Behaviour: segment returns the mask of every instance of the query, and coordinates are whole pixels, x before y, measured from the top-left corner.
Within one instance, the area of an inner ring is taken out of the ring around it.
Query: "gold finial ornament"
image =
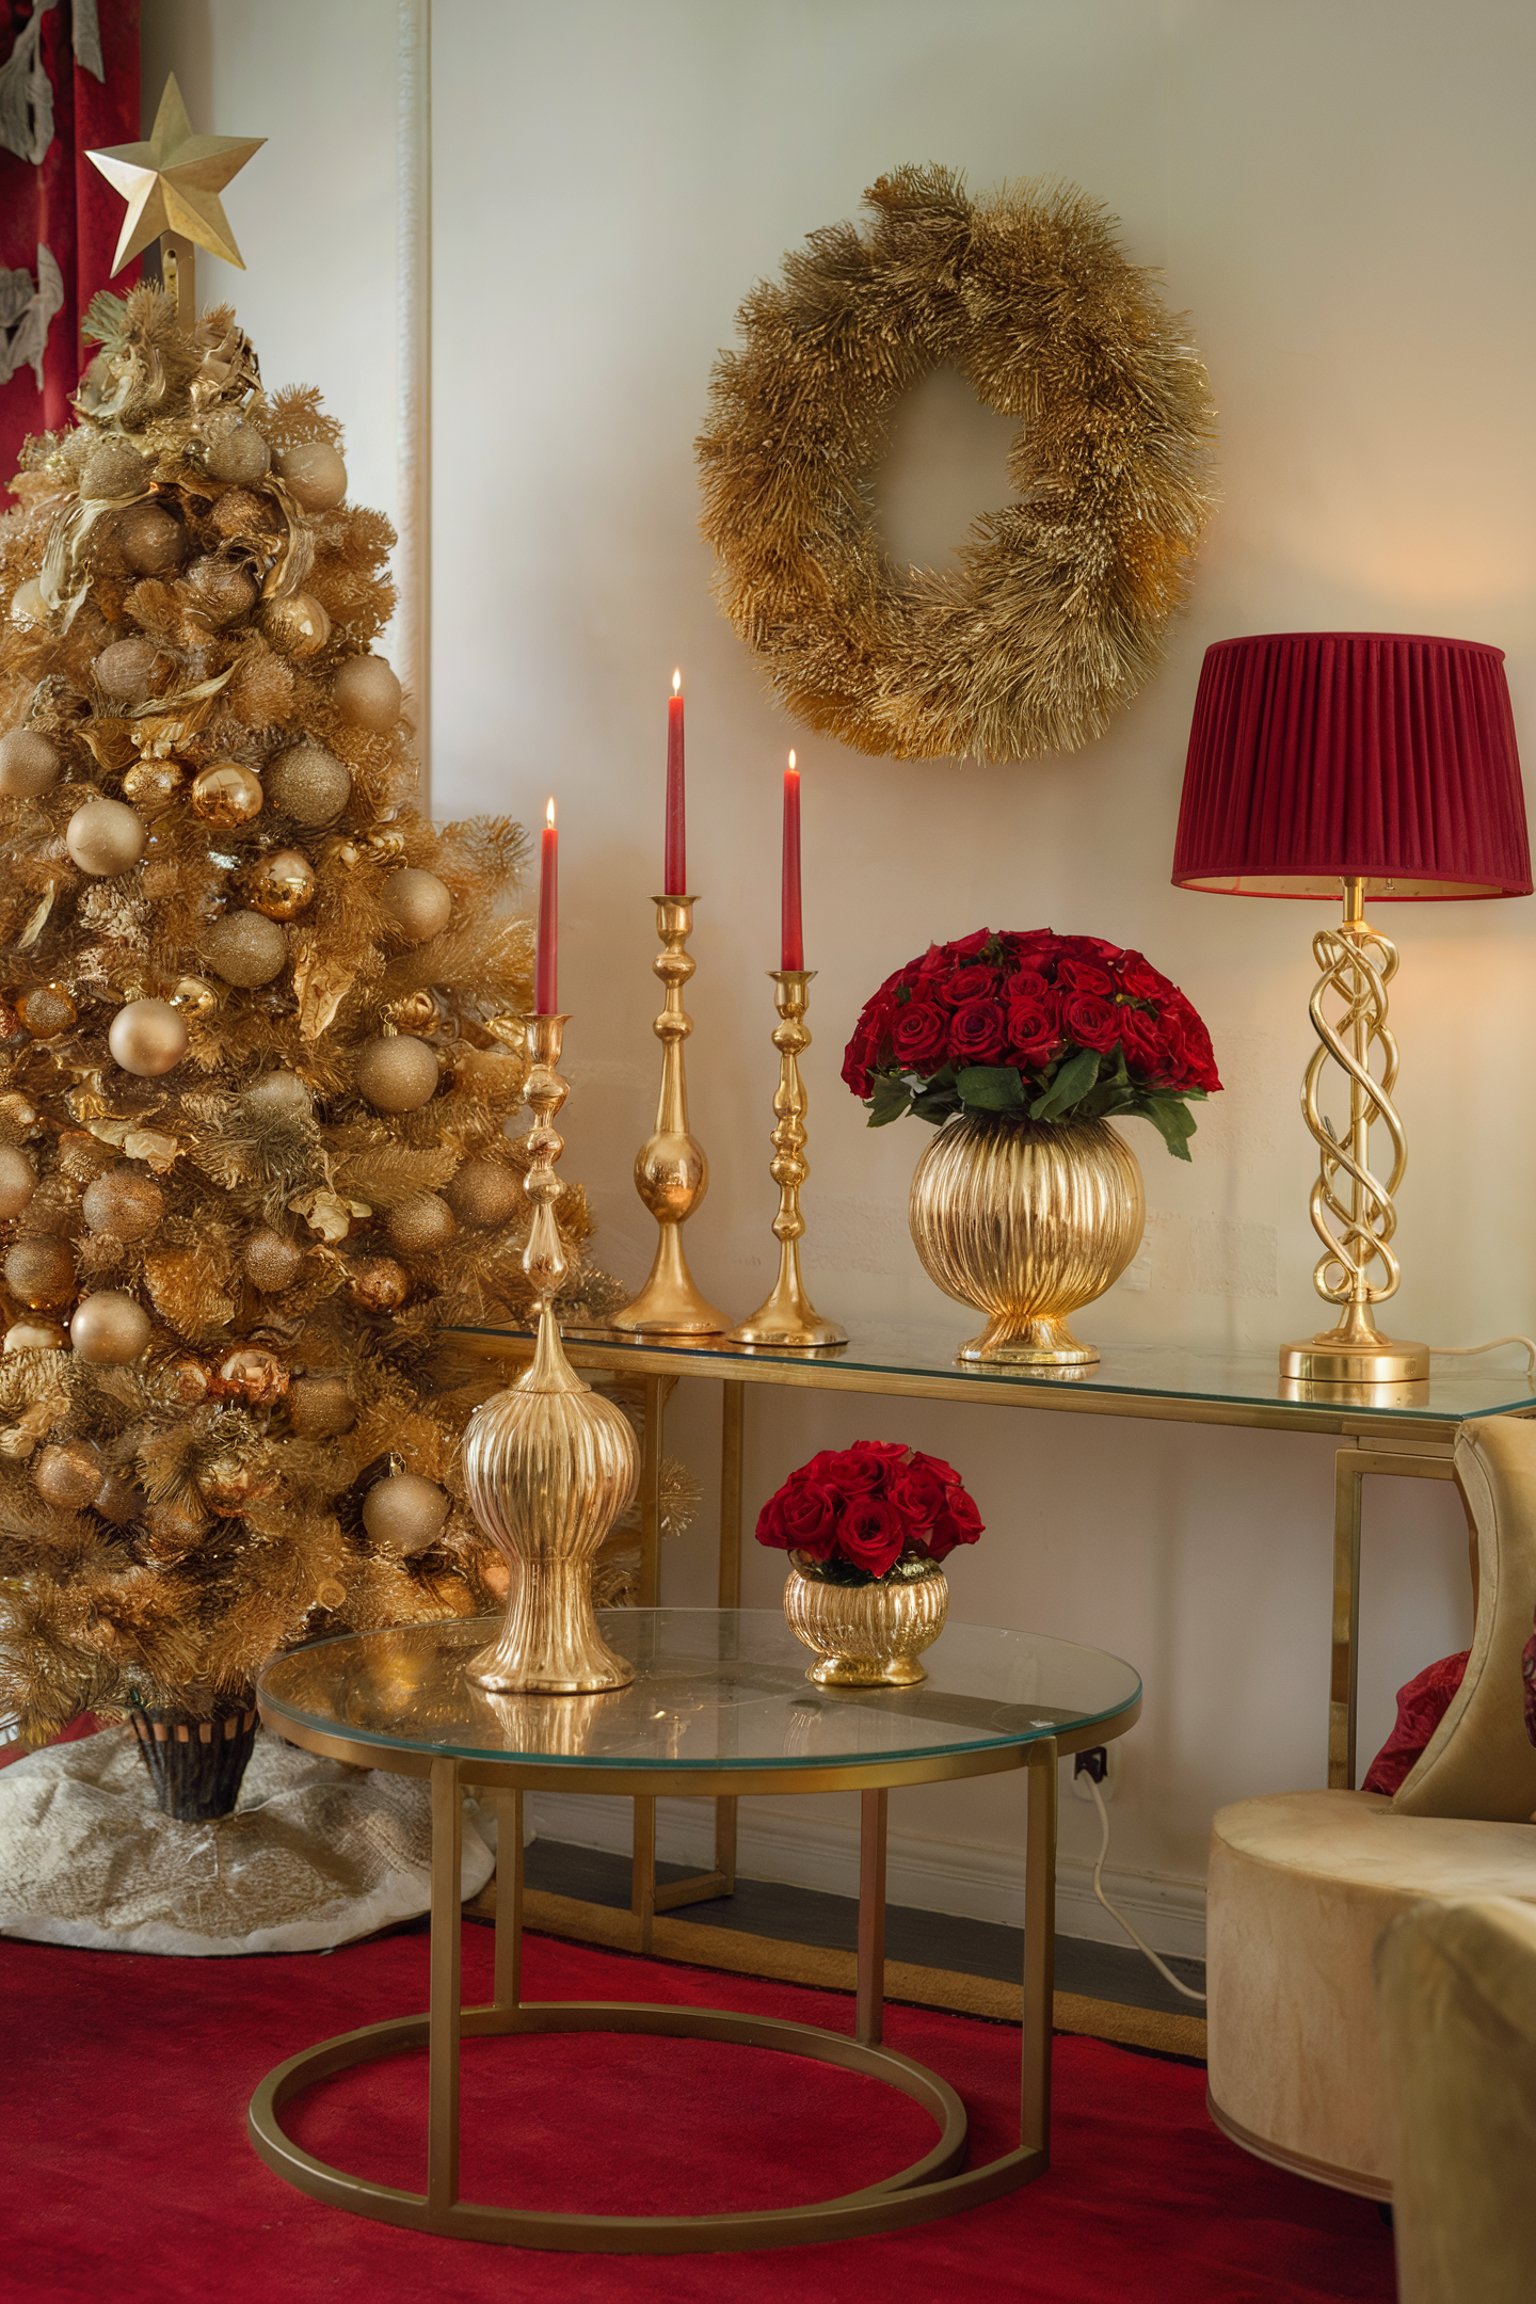
[[[218,196],[264,143],[265,138],[237,138],[194,134],[174,73],[166,80],[149,139],[125,145],[88,151],[87,158],[128,203],[113,261],[114,274],[158,237],[161,242],[167,287],[172,289],[184,318],[189,321],[195,308],[192,250],[199,247],[242,269],[244,263]]]
[[[800,1209],[800,1192],[810,1169],[805,1155],[807,1095],[799,1072],[799,1058],[812,1039],[804,1020],[808,1006],[808,989],[814,970],[771,970],[779,1022],[771,1038],[780,1055],[780,1082],[774,1098],[775,1125],[770,1137],[776,1151],[769,1171],[780,1189],[780,1206],[772,1227],[780,1248],[779,1273],[773,1290],[754,1314],[730,1332],[730,1340],[742,1344],[815,1349],[847,1343],[847,1332],[819,1316],[804,1288],[800,1274],[799,1243],[807,1227]]]
[[[702,1201],[708,1188],[708,1163],[702,1148],[690,1132],[683,1047],[694,1026],[683,1005],[683,993],[697,966],[686,948],[692,931],[694,896],[667,895],[654,898],[661,950],[651,965],[664,986],[664,1005],[652,1028],[662,1045],[662,1072],[655,1129],[636,1157],[634,1175],[637,1192],[658,1225],[658,1239],[650,1275],[638,1295],[610,1320],[617,1332],[660,1337],[718,1334],[727,1326],[725,1318],[701,1293],[689,1272],[680,1228]]]
[[[564,1351],[553,1303],[568,1266],[554,1212],[560,1189],[555,1167],[564,1143],[554,1124],[569,1090],[558,1070],[566,1016],[534,1014],[524,1020],[529,1069],[526,1096],[535,1118],[525,1140],[529,1163],[523,1185],[533,1212],[522,1263],[535,1295],[536,1345],[532,1363],[516,1383],[484,1402],[470,1421],[464,1444],[464,1482],[478,1522],[507,1560],[511,1571],[506,1613],[495,1638],[469,1665],[469,1678],[492,1692],[584,1695],[628,1685],[635,1668],[606,1645],[597,1627],[592,1594],[592,1563],[613,1525],[632,1500],[638,1481],[638,1452],[628,1419],[577,1376]]]

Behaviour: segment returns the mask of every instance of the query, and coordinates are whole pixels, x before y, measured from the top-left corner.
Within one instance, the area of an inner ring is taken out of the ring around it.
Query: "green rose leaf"
[[[1150,1120],[1162,1136],[1168,1150],[1173,1156],[1187,1161],[1191,1159],[1189,1140],[1195,1131],[1196,1123],[1192,1112],[1181,1098],[1169,1095],[1149,1096],[1140,1108],[1140,1115]]]
[[[868,1125],[874,1127],[886,1125],[905,1115],[912,1106],[911,1091],[905,1082],[895,1075],[888,1073],[876,1073],[873,1078]]]
[[[1017,1068],[992,1066],[967,1066],[956,1074],[955,1086],[962,1104],[969,1109],[987,1112],[1023,1112],[1029,1101]]]
[[[1066,1116],[1093,1087],[1098,1077],[1100,1058],[1098,1051],[1080,1049],[1061,1063],[1042,1094],[1029,1107],[1030,1116],[1037,1120],[1054,1120]]]

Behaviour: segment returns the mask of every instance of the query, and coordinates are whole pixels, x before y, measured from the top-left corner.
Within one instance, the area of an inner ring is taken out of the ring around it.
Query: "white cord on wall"
[[[1092,1876],[1093,1893],[1102,1906],[1172,1988],[1186,1998],[1204,2005],[1206,1993],[1189,1986],[1176,1976],[1159,1955],[1147,1944],[1127,1918],[1112,1904],[1102,1886],[1103,1869],[1109,1851],[1111,1827],[1108,1809],[1097,1780],[1085,1771],[1085,1779],[1100,1819],[1101,1841]]]

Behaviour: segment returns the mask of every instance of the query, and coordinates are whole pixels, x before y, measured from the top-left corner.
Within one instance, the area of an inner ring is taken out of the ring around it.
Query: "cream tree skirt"
[[[426,1912],[430,1893],[429,1795],[425,1780],[365,1771],[316,1758],[263,1733],[258,1736],[234,1814],[213,1822],[182,1823],[161,1814],[131,1731],[113,1729],[29,1755],[0,1772],[0,1933],[58,1944],[146,1953],[205,1956],[324,1950]],[[465,1898],[479,1891],[494,1870],[494,1826],[470,1804],[464,1822],[462,1888]]]

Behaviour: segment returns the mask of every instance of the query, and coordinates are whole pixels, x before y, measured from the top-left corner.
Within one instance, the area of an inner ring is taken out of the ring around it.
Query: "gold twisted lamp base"
[[[1320,973],[1309,1007],[1319,1043],[1305,1073],[1302,1102],[1307,1123],[1320,1148],[1320,1170],[1310,1196],[1311,1220],[1324,1248],[1313,1273],[1319,1295],[1340,1309],[1335,1327],[1281,1349],[1281,1374],[1292,1382],[1328,1390],[1419,1383],[1429,1377],[1428,1347],[1387,1337],[1376,1325],[1372,1307],[1397,1292],[1401,1270],[1392,1243],[1397,1221],[1394,1198],[1407,1167],[1404,1127],[1390,1096],[1399,1070],[1397,1043],[1387,1024],[1387,988],[1399,962],[1396,946],[1363,920],[1363,881],[1354,877],[1344,882],[1344,916],[1340,929],[1322,929],[1313,940]],[[1349,1084],[1349,1127],[1339,1132],[1322,1111],[1319,1091],[1330,1060],[1344,1072]],[[1384,1180],[1370,1166],[1370,1131],[1376,1122],[1385,1130],[1393,1156]]]

